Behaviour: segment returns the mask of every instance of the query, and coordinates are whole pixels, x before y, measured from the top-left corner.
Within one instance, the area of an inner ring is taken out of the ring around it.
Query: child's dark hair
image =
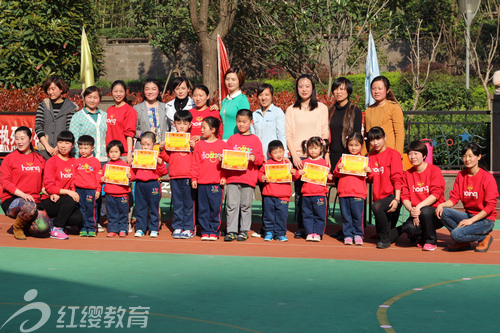
[[[124,147],[121,141],[117,140],[111,140],[106,146],[106,151],[108,155],[110,150],[110,149],[117,146],[120,151],[120,155],[122,155],[126,152],[125,151]]]
[[[53,83],[60,89],[62,94],[66,94],[69,90],[69,86],[64,79],[63,79],[59,76],[51,76],[46,79],[42,87],[45,93],[47,93],[50,86]]]
[[[95,141],[93,137],[88,135],[83,135],[79,137],[77,143],[79,145],[89,145],[93,147],[94,147]]]
[[[73,144],[75,143],[75,138],[72,132],[71,132],[67,130],[60,132],[57,137],[57,142],[61,142],[59,141],[65,142],[69,142]]]
[[[384,130],[380,127],[376,126],[377,127],[372,127],[368,133],[367,132],[366,136],[368,143],[369,143],[374,140],[384,138],[386,135]]]
[[[219,129],[221,122],[220,120],[214,117],[210,116],[203,119],[203,120],[211,129],[215,129],[214,135],[217,136],[219,131]]]
[[[412,151],[420,152],[423,156],[424,160],[425,159],[428,153],[428,150],[426,145],[422,142],[418,140],[414,140],[416,141],[412,141],[406,148],[406,153],[408,154]]]
[[[170,93],[172,94],[177,87],[183,83],[186,83],[188,90],[190,90],[192,89],[192,85],[190,81],[187,77],[183,76],[179,76],[181,77],[176,77],[172,82],[172,87],[171,85]]]
[[[278,149],[280,148],[284,150],[284,146],[282,142],[279,140],[272,140],[268,145],[268,151],[270,154],[273,150]]]
[[[207,96],[209,97],[210,95],[208,87],[202,84],[196,84],[193,89],[193,94],[194,92],[194,91],[198,89],[204,91]],[[207,106],[211,105],[210,104],[210,99],[208,99],[206,103]]]
[[[174,115],[174,121],[184,121],[191,122],[193,118],[191,112],[187,110],[179,110],[181,111],[177,111]]]
[[[241,109],[237,111],[236,117],[241,116],[245,116],[249,118],[251,120],[253,120],[253,115],[252,111],[251,111],[247,109]]]
[[[267,83],[262,83],[264,84],[260,84],[257,89],[257,96],[259,96],[265,89],[269,89],[272,97],[273,95],[274,97],[274,89],[272,85]]]
[[[321,154],[324,158],[328,151],[329,143],[330,142],[326,139],[320,138],[322,137],[314,136],[316,137],[311,137],[311,138],[302,142],[301,146],[304,154],[307,154],[307,149],[311,146],[315,145],[321,147]]]
[[[153,132],[149,131],[146,131],[142,133],[140,137],[140,141],[142,141],[142,139],[151,139],[153,143],[156,143],[156,136]]]
[[[364,143],[364,138],[361,134],[360,132],[354,132],[347,136],[346,142],[348,145],[350,141],[354,140],[358,142],[362,147]]]
[[[84,98],[92,93],[97,92],[99,96],[100,100],[102,98],[102,94],[99,88],[95,86],[88,86],[90,87],[86,88],[83,94],[83,96]]]
[[[142,96],[145,102],[146,99],[144,91],[145,89],[146,84],[151,83],[155,84],[158,88],[159,93],[156,99],[161,102],[161,89],[159,81],[155,79],[149,78],[145,80],[142,86]]]
[[[482,156],[481,151],[481,147],[477,144],[473,142],[467,144],[463,147],[461,151],[461,155],[463,156],[468,152],[466,151],[471,150],[472,154],[475,156]],[[481,158],[478,162],[478,166],[483,169],[487,171],[488,171],[487,166],[485,160]]]

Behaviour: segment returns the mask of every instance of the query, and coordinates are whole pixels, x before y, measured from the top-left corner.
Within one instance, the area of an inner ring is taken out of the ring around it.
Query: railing
[[[414,140],[428,139],[432,140],[433,150],[433,163],[438,166],[443,170],[456,170],[462,168],[463,164],[462,160],[461,151],[464,145],[470,142],[476,142],[482,149],[483,154],[482,157],[489,168],[490,166],[491,136],[491,111],[403,111],[405,122],[405,146]]]

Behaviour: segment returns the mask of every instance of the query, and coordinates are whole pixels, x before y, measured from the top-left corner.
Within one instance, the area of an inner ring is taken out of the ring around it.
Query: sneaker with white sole
[[[273,239],[273,233],[271,232],[266,232],[266,234],[264,238],[265,241],[272,241]]]
[[[320,242],[321,240],[321,236],[317,234],[314,234],[313,237],[312,241],[316,242]]]
[[[175,238],[176,239],[180,239],[181,237],[181,235],[183,231],[182,229],[175,229],[172,235],[174,239]]]
[[[210,235],[208,239],[208,240],[213,241],[217,241],[218,237],[216,234],[210,234]]]
[[[158,236],[158,231],[150,231],[150,238],[157,238]]]
[[[288,240],[289,239],[285,236],[278,236],[276,239],[281,242],[287,242]]]
[[[194,231],[188,230],[186,230],[182,232],[179,238],[184,239],[189,239],[194,237],[196,235],[192,232]]]
[[[201,239],[203,241],[208,241],[210,236],[208,235],[210,234],[202,234]]]
[[[98,224],[98,230],[96,231],[101,232],[105,232],[106,231],[104,227],[100,224]]]
[[[50,238],[62,240],[65,240],[69,238],[62,228],[55,227],[51,230],[50,234]]]
[[[354,237],[354,244],[357,245],[363,245],[363,240],[362,236],[356,235]]]
[[[344,240],[344,245],[352,245],[353,243],[353,239],[350,237],[345,237]]]
[[[306,241],[313,241],[314,239],[314,234],[308,234],[306,238]]]
[[[437,247],[437,245],[435,244],[425,243],[422,249],[424,251],[434,251]]]
[[[134,236],[137,237],[142,237],[144,236],[144,232],[142,230],[138,230],[136,231]]]

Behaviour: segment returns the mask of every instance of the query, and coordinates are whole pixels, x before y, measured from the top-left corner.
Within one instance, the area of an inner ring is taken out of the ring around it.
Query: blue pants
[[[112,196],[108,194],[106,197],[105,204],[107,212],[108,222],[108,232],[113,232],[117,233],[121,231],[127,232],[128,228],[128,220],[129,200],[129,196],[126,194],[122,196]]]
[[[328,206],[326,196],[302,196],[302,209],[305,233],[308,235],[313,234],[323,235],[326,227],[327,213]]]
[[[352,238],[355,236],[363,236],[363,216],[365,200],[361,198],[353,197],[340,197],[339,200],[341,210],[342,220],[342,228],[344,237],[348,237]]]
[[[148,228],[150,231],[158,231],[160,224],[160,216],[159,212],[160,208],[161,190],[161,183],[157,180],[152,180],[150,181],[136,181],[135,188],[135,216],[137,220],[136,225],[136,231],[140,230],[146,232]]]
[[[451,208],[444,208],[441,216],[441,220],[445,227],[450,231],[452,239],[456,242],[472,242],[476,241],[479,242],[483,241],[486,237],[493,229],[494,225],[494,221],[487,219],[482,219],[470,225],[463,227],[457,227],[462,220],[470,218],[474,216],[473,214],[456,210]]]
[[[96,189],[88,189],[77,187],[76,186],[75,190],[78,194],[80,198],[78,204],[78,208],[81,212],[83,217],[82,231],[91,231],[96,232],[97,230],[98,215],[97,214],[97,207],[95,195]]]
[[[203,229],[203,234],[214,234],[218,236],[220,231],[221,219],[220,215],[221,211],[224,194],[223,187],[218,184],[198,184],[198,205],[199,209],[198,218],[199,222]]]
[[[180,178],[178,179],[170,179],[171,195],[173,210],[172,228],[175,229],[188,230],[195,231],[194,201],[193,196],[193,191],[190,184],[190,180],[187,178]]]
[[[263,196],[263,205],[265,208],[263,215],[264,230],[267,232],[272,232],[275,237],[284,236],[286,235],[286,226],[288,211],[289,202],[275,197],[267,196]]]

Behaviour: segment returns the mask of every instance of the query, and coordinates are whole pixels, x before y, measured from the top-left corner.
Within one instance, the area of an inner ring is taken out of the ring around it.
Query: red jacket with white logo
[[[460,200],[463,204],[466,211],[474,215],[478,214],[482,209],[489,215],[485,218],[495,221],[497,213],[496,212],[496,204],[498,195],[497,184],[493,176],[488,172],[480,168],[478,172],[473,176],[469,176],[467,170],[463,170],[458,173],[453,188],[450,192],[450,199],[454,205]]]
[[[369,159],[368,165],[372,170],[372,172],[368,174],[368,180],[372,181],[373,185],[373,200],[376,201],[384,198],[392,194],[395,194],[395,190],[397,189],[401,190],[403,172],[401,156],[397,151],[389,147],[387,147],[383,152],[379,153],[373,151],[368,155]]]
[[[279,183],[263,182],[264,184],[262,195],[267,196],[279,198],[280,200],[289,201],[292,194],[291,191],[291,183]],[[285,161],[278,162],[271,159],[269,159],[262,165],[259,171],[258,179],[262,182],[262,177],[265,176],[265,165],[280,165],[289,164],[289,162]],[[292,181],[297,180],[300,176],[298,171],[296,169],[295,175],[292,176]],[[293,166],[290,168],[293,169]]]
[[[208,142],[204,140],[197,141],[193,154],[193,162],[191,172],[191,180],[201,184],[219,184],[222,177],[221,162],[218,155],[222,156],[223,150],[228,149],[226,143],[219,139],[212,142]]]
[[[307,182],[304,182],[302,186],[301,193],[302,191],[302,196],[325,196],[328,192],[328,187],[326,186],[311,183]],[[328,167],[326,160],[324,158],[320,158],[315,160],[309,158],[304,159],[302,162],[305,167],[305,163],[315,164],[321,166]],[[328,172],[328,176],[332,173]]]
[[[432,194],[437,200],[431,207],[436,207],[441,203],[445,201],[444,195],[445,185],[445,181],[440,168],[429,163],[423,172],[418,173],[414,167],[411,168],[404,173],[403,178],[403,185],[401,197],[401,201],[408,200],[411,202],[413,208]]]
[[[261,166],[264,161],[264,157],[262,148],[262,144],[260,140],[257,136],[252,134],[244,135],[238,133],[231,136],[227,141],[228,149],[238,151],[247,151],[255,156],[254,162],[248,162],[247,170],[242,171],[236,170],[224,170],[225,176],[226,174],[228,184],[235,183],[246,184],[255,187],[257,183],[257,179],[259,170],[259,166]]]
[[[213,117],[221,120],[220,115],[219,111],[215,110],[210,110],[210,107],[208,107],[202,111],[198,111],[194,108],[189,110],[193,117],[190,132],[192,136],[201,136],[201,128],[203,120],[208,117]],[[219,139],[222,139],[223,131],[222,121],[221,121],[218,133],[216,137]]]
[[[104,187],[104,191],[106,195],[117,196],[122,196],[131,192],[130,187],[129,185],[124,185],[105,183]],[[106,166],[110,165],[114,165],[130,167],[126,162],[120,159],[116,160],[118,161],[109,161],[103,168],[103,176],[104,176],[106,168]]]
[[[60,189],[65,189],[75,191],[74,180],[74,170],[75,160],[73,157],[69,157],[66,161],[60,158],[59,155],[56,155],[47,160],[45,168],[43,185],[49,194],[60,194]],[[42,196],[42,200],[49,198],[50,197],[44,194]]]

